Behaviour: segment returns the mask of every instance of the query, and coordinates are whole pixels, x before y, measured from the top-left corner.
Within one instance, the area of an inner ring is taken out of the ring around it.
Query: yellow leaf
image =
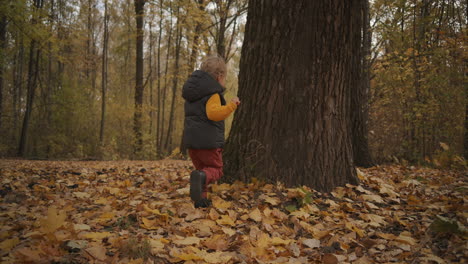
[[[273,237],[270,241],[271,244],[276,246],[277,245],[288,245],[293,241],[288,239],[286,240],[285,240],[279,237]]]
[[[249,218],[257,222],[261,222],[262,218],[262,214],[258,208],[256,208],[251,212],[249,214]]]
[[[230,217],[227,215],[223,215],[220,217],[222,218],[215,221],[220,225],[224,225],[235,226],[235,224],[231,217]]]
[[[102,197],[100,198],[99,199],[95,201],[95,204],[107,205],[109,202],[106,198]]]
[[[361,196],[363,199],[368,201],[380,203],[384,203],[384,201],[381,196],[377,195],[361,195]]]
[[[114,218],[115,217],[115,213],[111,212],[105,212],[107,213],[103,213],[99,218],[100,223],[102,221],[108,221]]]
[[[196,260],[203,260],[203,258],[193,253],[183,253],[181,254],[176,254],[174,255],[175,257],[185,261]]]
[[[78,198],[83,199],[90,198],[91,195],[85,192],[73,192],[74,196]]]
[[[157,229],[159,227],[158,223],[159,221],[157,219],[151,220],[145,217],[142,217],[142,224],[140,226],[146,229],[153,230]]]
[[[16,246],[20,242],[19,238],[13,238],[1,242],[0,245],[0,249],[1,249],[8,252],[9,251]]]
[[[208,263],[227,263],[231,260],[232,256],[227,254],[223,252],[215,252],[211,253],[208,253],[203,256],[203,259]]]
[[[159,216],[157,217],[164,222],[167,222],[169,218],[169,216],[166,212],[166,214],[162,214],[158,209],[153,209],[149,208],[145,203],[143,206],[143,207],[146,212]]]
[[[402,242],[400,243],[405,243],[410,245],[414,245],[416,244],[416,240],[410,236],[410,233],[406,232],[402,232],[399,236],[395,238],[395,241]]]
[[[64,225],[65,221],[65,220],[67,216],[65,211],[62,211],[58,213],[56,207],[52,206],[52,207],[48,208],[48,212],[47,217],[41,220],[40,219],[41,230],[45,233],[52,233],[56,231],[59,228]]]
[[[212,190],[213,193],[217,193],[228,190],[231,188],[231,185],[225,183],[223,184],[214,184],[211,186]]]
[[[173,241],[174,244],[179,245],[185,245],[185,246],[189,245],[198,244],[200,243],[200,239],[197,237],[193,237],[187,237],[183,239]]]
[[[236,231],[230,228],[226,227],[222,227],[223,232],[229,236],[232,236],[236,234]]]
[[[346,222],[345,225],[346,228],[357,233],[360,237],[364,237],[365,233],[364,235],[364,230],[361,229],[357,227],[353,224],[350,222]]]
[[[365,175],[362,171],[357,168],[356,169],[358,178],[361,180],[364,180],[366,176]]]
[[[392,240],[396,238],[396,236],[392,234],[384,233],[377,233],[376,235],[384,239],[388,240]]]
[[[229,243],[228,242],[224,237],[223,235],[217,234],[205,241],[204,240],[204,244],[207,248],[219,251],[223,251],[227,249],[229,247]]]
[[[213,206],[214,208],[221,209],[227,209],[231,207],[232,205],[232,203],[224,200],[221,198],[217,196],[215,196],[212,200]]]
[[[384,219],[384,217],[378,215],[372,214],[361,214],[361,217],[362,219],[370,221],[370,225],[375,227],[379,227],[382,225],[386,225],[387,223]]]
[[[86,238],[96,240],[101,240],[112,235],[111,234],[110,232],[89,232],[91,233],[88,233],[81,235],[82,238]]]

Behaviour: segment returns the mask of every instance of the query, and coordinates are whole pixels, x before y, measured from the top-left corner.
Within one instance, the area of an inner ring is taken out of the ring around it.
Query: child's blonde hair
[[[201,65],[200,69],[208,73],[215,79],[216,79],[221,76],[226,76],[227,68],[226,64],[224,59],[218,55],[210,55],[205,58],[201,64]]]

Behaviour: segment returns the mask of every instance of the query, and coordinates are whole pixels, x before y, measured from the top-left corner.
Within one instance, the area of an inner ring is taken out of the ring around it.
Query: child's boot
[[[194,170],[190,175],[190,196],[192,200],[196,203],[202,200],[204,187],[206,183],[206,173],[200,170]]]

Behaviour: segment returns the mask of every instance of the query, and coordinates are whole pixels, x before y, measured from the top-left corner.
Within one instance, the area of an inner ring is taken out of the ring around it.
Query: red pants
[[[212,183],[220,179],[223,175],[223,170],[222,151],[221,147],[216,149],[189,149],[189,155],[191,159],[196,170],[202,170],[206,175],[206,183],[203,192],[203,196],[206,197],[207,189],[208,184]]]

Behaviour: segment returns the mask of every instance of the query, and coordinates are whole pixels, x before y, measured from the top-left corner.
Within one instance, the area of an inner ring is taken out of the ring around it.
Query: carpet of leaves
[[[307,188],[286,188],[280,184],[265,184],[256,180],[248,184],[241,183],[213,185],[210,196],[214,205],[206,209],[195,209],[190,201],[188,181],[191,168],[190,162],[177,160],[96,162],[92,161],[46,161],[0,160],[0,208],[0,255],[2,263],[327,263],[467,263],[466,227],[468,214],[466,202],[468,188],[466,172],[403,166],[381,166],[358,170],[362,185],[339,187],[327,195]]]

